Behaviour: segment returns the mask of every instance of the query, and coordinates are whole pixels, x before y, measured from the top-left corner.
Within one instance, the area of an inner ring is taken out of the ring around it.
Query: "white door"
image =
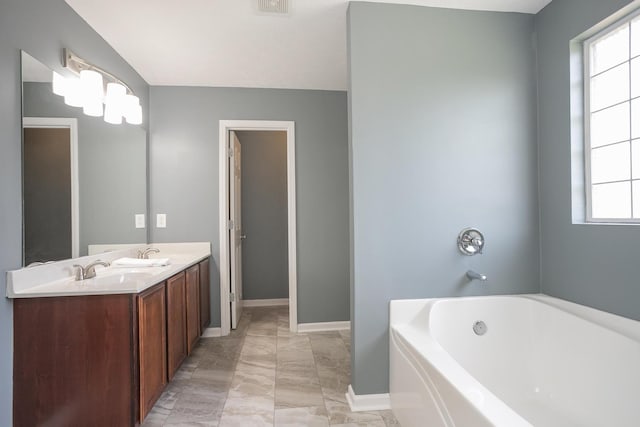
[[[230,206],[230,217],[233,225],[230,231],[230,267],[231,271],[230,292],[232,296],[231,301],[231,328],[236,330],[242,311],[242,242],[243,238],[241,224],[241,145],[235,132],[230,131],[231,153],[229,160]]]

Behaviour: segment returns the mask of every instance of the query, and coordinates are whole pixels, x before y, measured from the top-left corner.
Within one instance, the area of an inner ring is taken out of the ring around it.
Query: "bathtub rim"
[[[630,339],[640,342],[640,321],[611,313],[592,307],[573,302],[541,293],[535,294],[509,294],[477,296],[450,297],[415,299],[405,299],[391,300],[389,304],[389,330],[395,325],[409,324],[420,311],[441,301],[467,301],[489,299],[504,299],[519,298],[536,301],[571,314],[591,323],[595,323],[615,333],[621,334]]]

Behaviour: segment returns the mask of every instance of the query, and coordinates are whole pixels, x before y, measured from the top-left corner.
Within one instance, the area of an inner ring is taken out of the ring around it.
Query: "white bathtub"
[[[390,301],[390,392],[392,409],[403,427],[420,426],[436,427],[443,426],[474,427],[493,426],[516,427],[524,426],[585,427],[590,426],[607,427],[640,426],[640,322],[542,295],[506,296]],[[477,320],[485,322],[487,331],[484,335],[477,335],[472,327]]]

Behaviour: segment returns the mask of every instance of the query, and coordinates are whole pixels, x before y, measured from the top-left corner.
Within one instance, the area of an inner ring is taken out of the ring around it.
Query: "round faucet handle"
[[[481,254],[484,246],[484,237],[482,233],[477,229],[473,228],[464,228],[460,233],[457,240],[458,248],[463,255],[471,256]]]

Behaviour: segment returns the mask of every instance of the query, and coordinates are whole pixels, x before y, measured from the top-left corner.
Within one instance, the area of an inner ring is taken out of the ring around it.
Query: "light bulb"
[[[79,78],[71,77],[66,79],[64,99],[65,104],[72,107],[83,107],[83,100],[81,88]]]
[[[80,81],[82,96],[82,104],[84,113],[90,116],[102,117],[103,111],[103,105],[104,91],[102,75],[96,71],[90,70],[82,70],[80,73]]]
[[[104,121],[113,124],[121,124],[124,111],[125,104],[126,88],[122,85],[118,83],[108,83],[105,99]]]
[[[52,87],[53,93],[57,95],[64,96],[66,92],[66,85],[67,83],[65,77],[54,71],[53,70]]]
[[[125,98],[125,114],[124,114],[126,121],[130,124],[142,124],[142,112],[138,97],[134,95],[126,95]]]
[[[140,105],[136,105],[130,115],[126,119],[128,124],[139,125],[142,123],[142,109]]]

